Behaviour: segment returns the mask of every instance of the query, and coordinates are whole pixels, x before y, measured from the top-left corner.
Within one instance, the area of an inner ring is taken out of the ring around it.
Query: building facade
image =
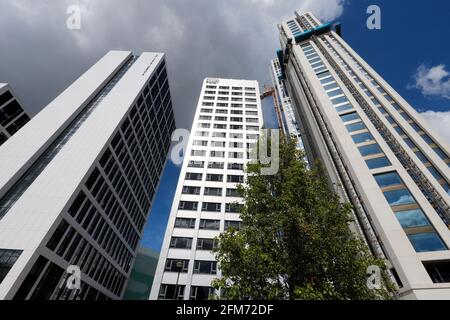
[[[175,127],[164,55],[160,53],[144,53],[137,57],[128,51],[111,51],[104,56],[3,145],[0,149],[0,299],[49,299],[54,300],[77,299],[120,299],[123,294],[142,233],[166,159],[171,140],[171,134]],[[75,270],[74,277],[78,277],[77,268],[82,273],[79,289],[68,270]],[[76,284],[71,290],[69,283]]]
[[[366,241],[375,256],[386,259],[390,276],[399,288],[399,299],[450,299],[450,198],[449,193],[450,171],[449,147],[425,122],[415,109],[405,100],[340,37],[340,27],[322,23],[311,13],[296,13],[294,17],[279,24],[280,40],[282,48],[279,55],[283,78],[295,107],[295,114],[305,134],[302,135],[306,150],[310,158],[320,159],[328,174],[331,183],[336,186],[343,199],[353,204],[355,221],[354,228]]]
[[[263,124],[259,89],[257,81],[206,78],[203,84],[187,148],[184,159],[153,284],[150,299],[191,299],[195,300],[206,299],[212,294],[211,281],[221,275],[212,250],[214,246],[214,238],[229,227],[239,228],[241,224],[239,216],[239,205],[242,201],[237,192],[237,185],[244,182],[245,177],[244,168],[250,157],[249,151],[256,143]]]
[[[276,58],[271,60],[270,65],[270,73],[272,81],[272,84],[275,89],[275,95],[274,99],[277,101],[277,105],[280,109],[280,116],[278,120],[278,124],[283,133],[287,136],[296,136],[298,143],[298,148],[303,151],[304,147],[303,142],[301,134],[301,129],[295,115],[291,100],[290,98],[283,80],[283,76],[280,64],[278,58]]]
[[[30,117],[23,108],[21,104],[12,90],[9,85],[4,83],[0,83],[0,146],[21,128],[30,120]]]

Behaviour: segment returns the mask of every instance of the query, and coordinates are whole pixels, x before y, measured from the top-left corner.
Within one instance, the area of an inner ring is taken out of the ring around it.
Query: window
[[[242,204],[234,203],[227,203],[225,207],[225,212],[230,213],[240,213],[241,210],[243,206]]]
[[[235,229],[236,230],[240,230],[242,227],[242,222],[240,221],[232,221],[226,220],[225,223],[225,231],[230,229],[231,228]]]
[[[371,155],[383,153],[381,149],[377,143],[369,145],[363,146],[362,146],[358,148],[360,152],[363,157]]]
[[[241,142],[229,142],[229,147],[232,148],[243,148],[243,143]]]
[[[166,260],[165,271],[168,272],[174,272],[187,273],[188,271],[189,264],[189,260],[173,259],[168,259]]]
[[[199,250],[212,251],[216,246],[217,245],[214,239],[198,238],[197,241],[197,250]]]
[[[435,283],[450,283],[450,261],[434,261],[432,262],[424,262],[424,265],[434,284]]]
[[[229,152],[228,154],[228,158],[233,159],[243,159],[244,155],[242,152]]]
[[[207,174],[206,181],[218,182],[222,182],[223,180],[223,175],[219,174]]]
[[[200,193],[200,187],[187,186],[183,186],[182,194],[199,195]]]
[[[349,132],[353,132],[362,130],[366,129],[366,127],[363,122],[359,122],[357,123],[346,125],[346,127]]]
[[[186,178],[184,179],[189,180],[201,181],[202,179],[202,174],[200,173],[186,173]]]
[[[432,149],[438,154],[438,156],[443,160],[447,160],[448,158],[448,157],[444,151],[438,147],[436,147]]]
[[[224,147],[226,146],[225,141],[212,141],[211,144],[214,147]]]
[[[196,286],[192,286],[191,289],[190,296],[190,300],[208,300],[213,294],[214,296],[214,289],[210,287]]]
[[[348,100],[345,96],[341,96],[343,97],[340,97],[332,99],[333,106],[334,104],[335,106],[340,104],[348,102]]]
[[[205,187],[204,194],[204,195],[213,196],[222,196],[222,190],[221,188],[217,188]]]
[[[228,163],[228,169],[231,170],[238,170],[243,171],[244,169],[244,164],[240,163]]]
[[[342,121],[345,123],[346,122],[355,121],[353,120],[358,120],[360,119],[359,115],[355,112],[353,112],[348,114],[342,115],[340,116]]]
[[[436,232],[432,232],[428,233],[423,233],[407,235],[412,244],[416,252],[421,252],[440,251],[447,250],[447,248]]]
[[[225,152],[223,151],[211,151],[210,154],[211,157],[216,157],[221,158],[225,157]]]
[[[185,286],[183,285],[176,285],[162,284],[160,290],[159,294],[158,299],[163,300],[183,300],[184,296]]]
[[[201,274],[216,274],[217,272],[217,262],[215,261],[205,261],[195,260],[194,263],[194,273]]]
[[[428,168],[429,172],[431,173],[436,180],[440,180],[444,179],[440,173],[439,173],[435,167],[431,166],[429,167]]]
[[[338,113],[353,109],[353,106],[349,104],[345,105],[343,105],[335,108]]]
[[[202,210],[208,212],[220,212],[221,210],[221,203],[217,203],[203,202],[202,206]]]
[[[227,188],[227,191],[226,196],[229,197],[239,197],[241,196],[238,191],[237,189],[233,188]]]
[[[205,219],[201,219],[199,229],[206,230],[219,230],[220,228],[220,220],[213,220]]]
[[[415,154],[419,159],[422,163],[428,163],[429,161],[427,157],[420,151],[416,151]]]
[[[175,228],[181,228],[190,229],[194,229],[195,227],[195,225],[196,219],[190,218],[176,218],[175,223]]]
[[[171,240],[170,244],[170,248],[183,249],[191,249],[192,245],[192,238],[182,237],[172,237]]]
[[[244,176],[238,175],[228,175],[227,178],[227,182],[234,183],[243,183],[244,181]]]
[[[343,91],[340,89],[336,89],[338,90],[335,90],[327,92],[328,96],[331,97],[335,97],[343,94]]]
[[[180,201],[178,209],[181,210],[196,211],[198,207],[198,202],[186,201]]]
[[[352,136],[353,141],[357,144],[362,143],[364,143],[375,140],[374,139],[373,137],[369,132],[366,132],[358,134]]]
[[[203,161],[189,161],[188,166],[188,167],[195,168],[204,168],[204,166],[205,162]]]
[[[224,132],[213,132],[213,137],[220,138],[226,138],[226,133]]]
[[[193,143],[194,146],[208,146],[208,141],[202,140],[194,140]]]
[[[335,82],[332,83],[324,86],[324,88],[326,91],[336,88],[338,88],[338,84]]]
[[[204,150],[191,150],[191,156],[203,157],[206,156],[206,151]]]
[[[18,259],[22,252],[23,251],[17,250],[0,249],[0,285],[4,279],[7,275],[10,270]]]
[[[222,162],[209,162],[208,164],[208,168],[211,169],[224,169],[224,163]]]
[[[388,202],[391,206],[399,206],[404,205],[415,204],[416,202],[414,198],[410,192],[406,189],[399,189],[401,190],[385,191],[384,194]]]
[[[392,165],[390,161],[384,156],[382,157],[371,159],[366,160],[366,163],[369,168],[371,170],[379,168],[391,166]]]
[[[403,228],[407,229],[408,228],[412,228],[428,226],[431,225],[421,209],[412,209],[414,210],[409,210],[396,212],[396,216]]]
[[[403,185],[403,182],[397,172],[389,172],[391,173],[386,173],[375,175],[374,177],[378,184],[381,188],[389,187],[399,185]]]

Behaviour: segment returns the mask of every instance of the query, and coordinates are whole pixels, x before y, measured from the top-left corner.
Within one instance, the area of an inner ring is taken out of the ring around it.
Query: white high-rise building
[[[244,182],[245,177],[244,168],[250,157],[249,151],[256,143],[263,124],[259,89],[257,81],[206,78],[203,84],[193,124],[178,183],[151,293],[150,299],[207,299],[211,292],[211,281],[220,275],[212,250],[214,246],[214,238],[231,226],[240,228],[239,206],[232,203],[243,203],[236,190],[238,184]]]
[[[360,233],[376,256],[386,260],[392,278],[399,288],[398,293],[401,299],[450,299],[450,198],[449,194],[450,172],[450,149],[446,142],[438,136],[411,105],[405,100],[340,37],[340,27],[322,23],[311,13],[298,13],[279,25],[282,52],[279,57],[283,79],[295,107],[294,111],[303,131],[302,136],[309,159],[320,159],[333,185],[337,186],[344,200],[353,203],[355,218],[355,231]]]
[[[30,117],[24,109],[11,88],[8,84],[0,83],[0,146],[21,128],[30,120]]]
[[[110,51],[39,113],[26,125],[0,147],[0,299],[120,299],[124,291],[137,248],[166,160],[171,134],[175,127],[164,55],[160,53],[145,53],[136,57],[130,51]],[[69,265],[81,271],[81,290],[70,289],[67,285]]]

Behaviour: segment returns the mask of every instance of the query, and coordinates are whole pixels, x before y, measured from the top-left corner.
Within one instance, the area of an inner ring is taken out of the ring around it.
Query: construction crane
[[[265,85],[264,84],[261,96],[261,101],[271,96],[273,98],[274,104],[275,112],[277,116],[278,126],[283,136],[285,135],[282,117],[281,110],[279,103],[278,95],[276,90],[273,86]]]

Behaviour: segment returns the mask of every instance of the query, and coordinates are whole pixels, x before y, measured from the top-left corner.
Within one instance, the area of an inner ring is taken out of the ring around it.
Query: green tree
[[[386,299],[390,297],[389,291],[385,285],[380,291],[367,288],[367,268],[371,265],[376,265],[385,270],[384,262],[372,256],[363,242],[350,231],[351,211],[351,204],[341,202],[337,194],[331,189],[318,164],[311,171],[303,159],[304,154],[296,149],[296,141],[294,137],[288,142],[280,142],[280,166],[276,175],[261,175],[261,163],[247,165],[248,178],[246,186],[240,186],[239,191],[245,202],[240,214],[244,226],[240,230],[230,229],[218,237],[215,251],[223,276],[213,282],[213,287],[220,290],[223,299]]]

